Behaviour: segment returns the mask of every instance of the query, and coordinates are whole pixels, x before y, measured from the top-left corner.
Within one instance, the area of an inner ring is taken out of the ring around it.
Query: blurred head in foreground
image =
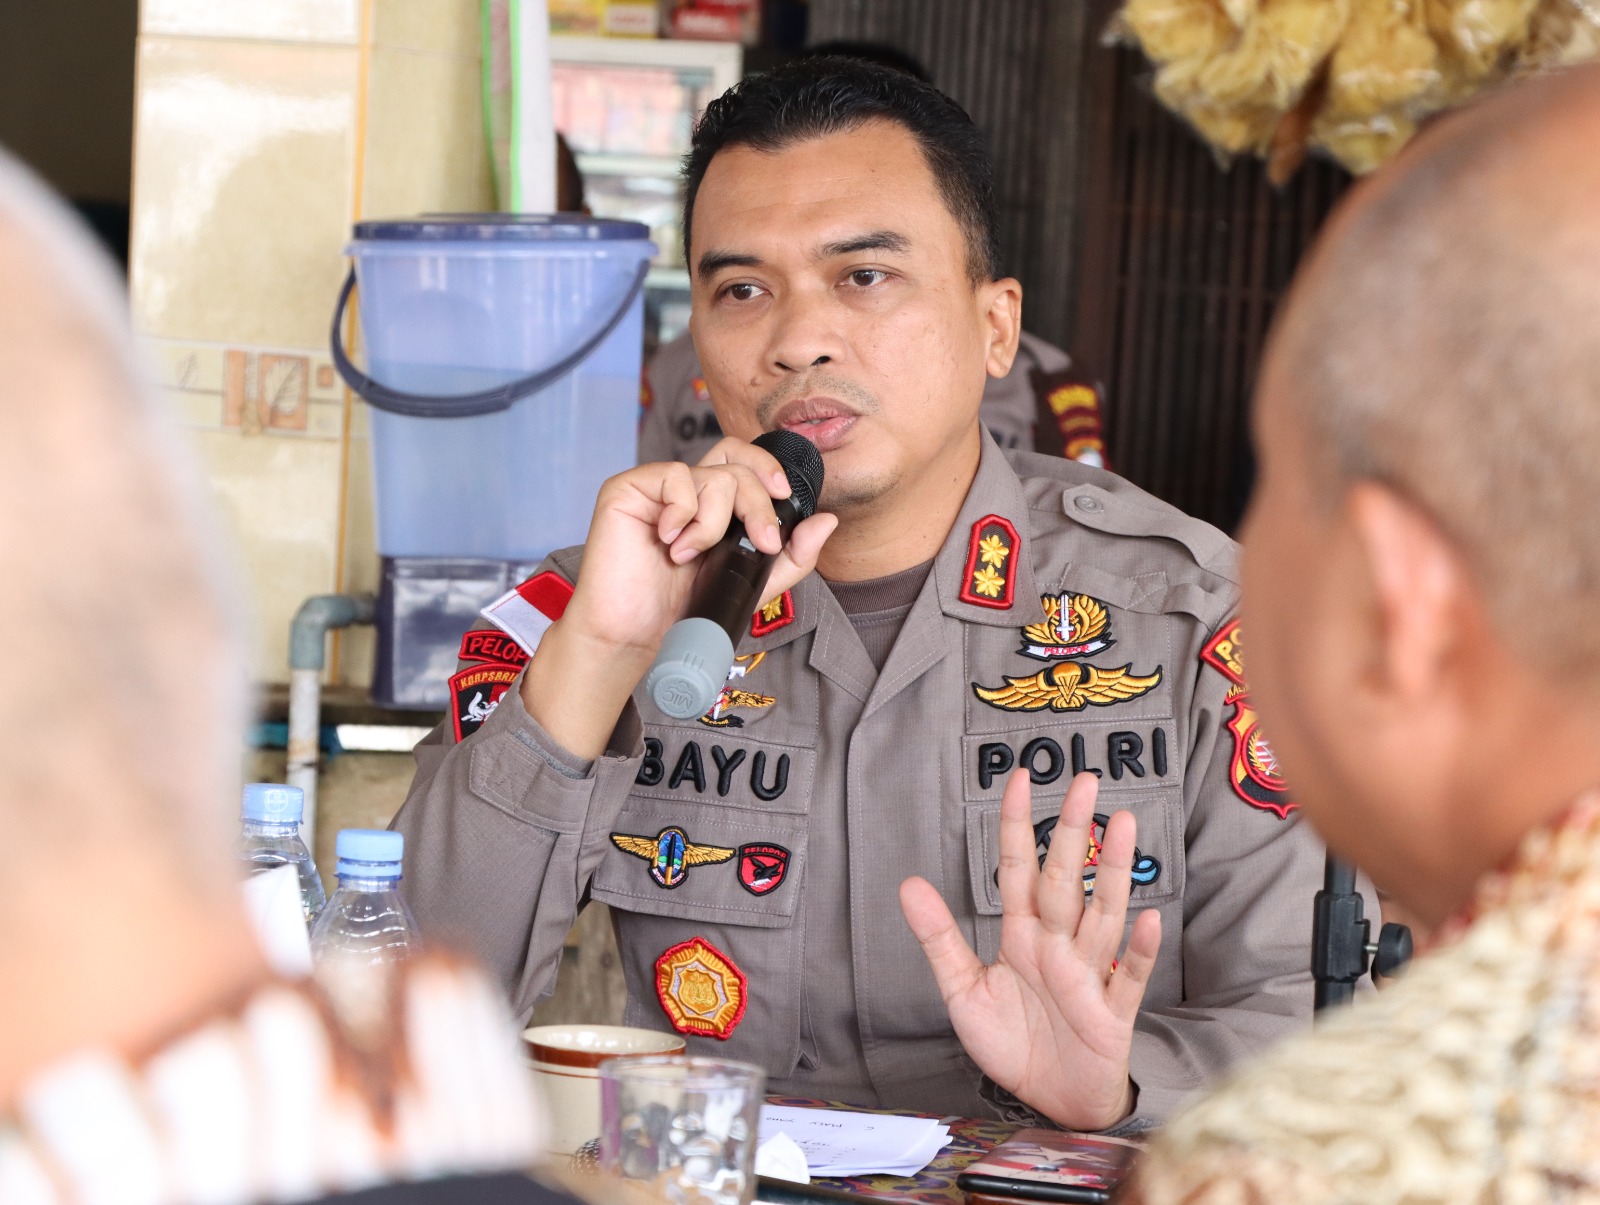
[[[0,633],[0,1158],[0,1198],[50,1202],[304,1200],[381,1183],[525,1167],[539,1146],[542,1123],[499,993],[483,975],[444,955],[426,955],[401,967],[383,1034],[359,1044],[310,987],[276,980],[245,917],[230,840],[242,730],[245,663],[187,462],[136,367],[121,293],[106,260],[35,181],[0,151]],[[493,1199],[554,1205],[553,1195],[518,1178]]]
[[[23,1072],[82,1039],[85,1024],[113,1042],[136,1035],[171,997],[204,997],[260,969],[232,884],[224,826],[235,789],[243,714],[243,662],[213,547],[196,518],[204,513],[169,428],[136,371],[124,304],[112,267],[53,199],[12,160],[0,153],[0,543],[0,633],[0,831],[0,981],[30,988],[0,992],[0,1102]]]
[[[1267,350],[1254,416],[1262,473],[1244,533],[1248,666],[1265,727],[1306,811],[1333,848],[1370,870],[1379,884],[1431,922],[1453,913],[1485,871],[1506,861],[1526,832],[1553,818],[1600,781],[1600,227],[1600,71],[1590,67],[1515,88],[1440,123],[1342,207],[1301,272]]]
[[[1171,1123],[1149,1149],[1124,1200],[1133,1205],[1214,1205],[1244,1201],[1594,1200],[1600,1197],[1600,1102],[1593,1075],[1600,1050],[1600,313],[1600,67],[1513,86],[1441,122],[1348,199],[1303,267],[1270,341],[1254,414],[1262,472],[1245,530],[1245,656],[1263,725],[1306,812],[1335,851],[1357,862],[1437,932],[1433,947],[1394,984],[1272,1051]]]

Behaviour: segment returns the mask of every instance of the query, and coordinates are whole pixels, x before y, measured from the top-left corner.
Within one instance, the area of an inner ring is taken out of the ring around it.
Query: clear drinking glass
[[[672,1205],[750,1205],[755,1189],[754,1162],[765,1082],[764,1071],[756,1065],[698,1057],[663,1056],[609,1060],[599,1066],[602,1127],[600,1158],[601,1169],[639,1182]]]

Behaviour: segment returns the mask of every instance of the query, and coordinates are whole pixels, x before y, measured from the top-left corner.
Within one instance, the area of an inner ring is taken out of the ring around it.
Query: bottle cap
[[[269,823],[300,823],[303,814],[304,796],[300,788],[271,783],[253,783],[245,786],[243,792],[241,815],[244,820]]]
[[[384,830],[346,829],[339,832],[336,841],[337,873],[357,877],[384,878],[400,876],[404,847],[403,833]]]

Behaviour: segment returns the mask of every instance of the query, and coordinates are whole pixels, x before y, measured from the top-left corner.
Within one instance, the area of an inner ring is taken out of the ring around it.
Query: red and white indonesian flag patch
[[[481,615],[514,639],[531,658],[546,630],[563,615],[574,587],[557,573],[547,570],[536,574],[499,598],[481,611]]]

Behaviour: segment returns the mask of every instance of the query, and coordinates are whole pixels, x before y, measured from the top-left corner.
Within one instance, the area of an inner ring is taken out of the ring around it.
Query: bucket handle
[[[355,366],[347,354],[341,336],[341,325],[357,276],[352,265],[341,289],[331,323],[330,344],[333,363],[346,384],[371,405],[389,412],[411,417],[438,418],[472,417],[505,410],[518,400],[539,391],[567,374],[592,353],[618,326],[642,290],[650,265],[648,260],[642,261],[625,298],[599,331],[570,354],[539,372],[487,390],[455,395],[412,394],[380,384]]]

